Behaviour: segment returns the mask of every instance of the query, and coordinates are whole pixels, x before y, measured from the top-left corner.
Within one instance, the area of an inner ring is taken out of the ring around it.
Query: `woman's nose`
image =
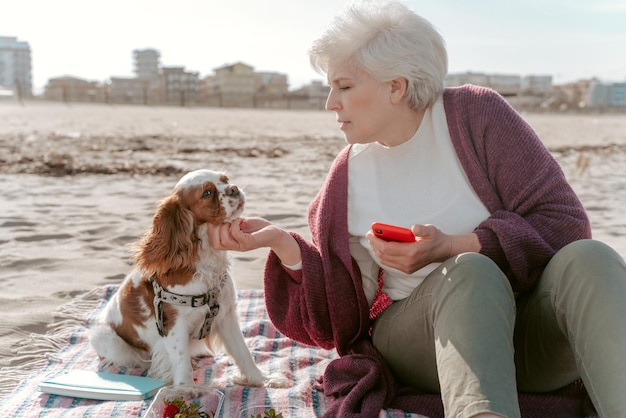
[[[335,94],[332,89],[331,90],[328,95],[326,103],[325,109],[329,111],[337,111],[340,107],[340,102]]]

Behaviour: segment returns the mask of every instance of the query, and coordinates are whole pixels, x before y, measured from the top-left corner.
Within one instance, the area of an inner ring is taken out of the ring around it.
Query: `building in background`
[[[255,72],[255,91],[258,93],[278,95],[285,95],[288,91],[288,78],[286,74],[275,72]]]
[[[205,102],[210,105],[214,105],[222,107],[254,107],[254,98],[257,87],[257,82],[253,66],[240,62],[234,64],[227,65],[214,69],[214,75],[205,78],[203,91],[206,93]]]
[[[603,83],[595,79],[590,82],[584,104],[587,107],[601,109],[609,109],[626,108],[626,82],[622,83]]]
[[[445,86],[460,86],[466,84],[472,84],[491,88],[499,93],[503,96],[514,96],[520,93],[522,86],[522,77],[518,75],[490,74],[467,72],[465,73],[447,74],[445,81]]]
[[[547,101],[551,96],[551,92],[553,91],[552,76],[544,75],[530,75],[521,78],[521,82],[519,94],[508,98],[509,99],[509,103],[518,109],[535,110],[544,108]]]
[[[29,44],[23,41],[18,41],[17,37],[12,37],[0,36],[0,86],[13,91],[14,96],[19,99],[32,97],[32,75],[31,52]]]
[[[299,97],[306,101],[306,103],[300,107],[321,110],[325,109],[326,102],[330,91],[330,85],[318,80],[317,81],[313,81],[309,84],[303,86],[292,92],[292,96]]]
[[[589,104],[589,99],[591,95],[591,90],[594,80],[579,80],[579,81],[567,83],[562,85],[554,86],[551,92],[550,98],[545,102],[544,106],[546,109],[562,111],[575,111],[592,108]]]
[[[534,75],[525,76],[515,75],[492,74],[467,72],[463,73],[450,74],[446,76],[445,83],[447,87],[458,86],[465,84],[472,84],[490,88],[494,90],[506,98],[509,103],[516,108],[521,109],[539,109],[545,106],[551,95],[552,89],[552,76]]]
[[[495,90],[499,92],[501,95],[506,97],[511,96],[516,96],[520,94],[522,82],[522,77],[519,75],[513,75],[493,74],[489,75],[489,79],[490,87]]]
[[[621,83],[612,83],[611,85],[610,98],[609,105],[617,107],[626,108],[626,81]]]
[[[475,85],[488,87],[490,86],[489,77],[486,73],[480,73],[467,72],[463,73],[451,73],[446,75],[445,81],[445,85],[450,87],[457,86],[461,86],[465,84],[471,84]]]
[[[215,69],[213,74],[204,78],[201,83],[201,90],[203,97],[203,103],[210,106],[229,107],[283,108],[291,108],[293,96],[289,91],[288,77],[285,73],[273,72],[256,72],[253,67],[242,62],[222,66]]]
[[[137,49],[133,51],[133,70],[136,76],[134,77],[111,77],[107,93],[108,103],[151,105],[162,103],[162,89],[160,59],[160,52],[154,49]]]
[[[138,78],[126,77],[111,77],[107,92],[107,102],[123,104],[138,104],[147,105],[155,102],[154,93],[150,95],[151,87],[151,82],[148,80]]]
[[[161,102],[160,79],[161,70],[160,59],[160,52],[154,49],[138,49],[133,51],[134,70],[142,97],[141,104],[153,104]]]
[[[200,95],[200,88],[199,73],[186,71],[184,67],[162,67],[160,78],[160,87],[162,102],[163,104],[185,106],[197,104],[201,98]]]
[[[550,92],[553,84],[553,77],[549,75],[530,75],[522,78],[521,81],[521,93],[525,95],[544,95]]]
[[[160,67],[160,53],[154,49],[145,49],[141,50],[133,50],[134,72],[137,78],[157,81]]]
[[[106,102],[106,86],[96,81],[89,81],[80,78],[69,76],[60,77],[49,79],[44,91],[44,99],[49,100],[68,102]]]
[[[290,98],[289,93],[288,78],[286,74],[275,72],[254,72],[255,80],[253,106],[261,108],[289,108],[289,104]]]

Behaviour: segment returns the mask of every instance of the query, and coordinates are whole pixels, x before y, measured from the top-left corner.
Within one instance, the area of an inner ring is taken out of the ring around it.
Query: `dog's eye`
[[[207,198],[211,196],[212,194],[211,190],[205,190],[202,195],[202,198]]]

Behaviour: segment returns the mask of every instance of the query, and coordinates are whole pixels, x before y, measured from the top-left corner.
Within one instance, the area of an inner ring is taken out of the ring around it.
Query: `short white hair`
[[[407,79],[407,97],[410,107],[416,109],[426,108],[433,104],[442,93],[448,64],[447,53],[444,40],[430,22],[415,13],[399,1],[361,0],[350,4],[332,20],[324,32],[313,44],[309,52],[311,64],[318,73],[328,73],[329,66],[344,63],[350,63],[363,70],[379,81],[386,82],[399,78]]]

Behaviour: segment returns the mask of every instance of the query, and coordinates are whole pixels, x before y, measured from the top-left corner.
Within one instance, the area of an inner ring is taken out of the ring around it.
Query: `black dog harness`
[[[212,322],[219,312],[219,305],[217,301],[220,292],[227,280],[228,273],[224,273],[220,281],[219,285],[200,295],[182,295],[167,291],[151,277],[150,281],[154,290],[154,304],[157,330],[162,338],[167,335],[164,329],[164,316],[163,303],[166,303],[180,306],[197,307],[208,305],[209,309],[207,313],[203,324],[198,335],[192,337],[196,339],[203,339],[209,335],[212,326]]]

